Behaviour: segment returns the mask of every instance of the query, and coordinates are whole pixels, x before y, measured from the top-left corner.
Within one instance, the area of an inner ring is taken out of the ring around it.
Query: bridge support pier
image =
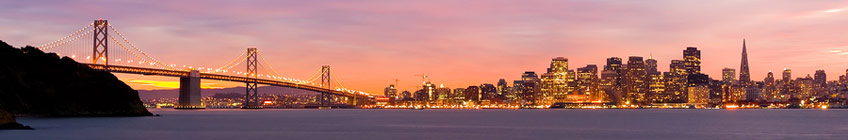
[[[357,105],[357,99],[354,95],[354,97],[346,97],[349,105],[350,105],[354,107]]]
[[[203,109],[206,107],[202,104],[201,97],[201,91],[199,71],[195,70],[191,70],[188,77],[180,77],[180,84],[178,104],[174,109]]]

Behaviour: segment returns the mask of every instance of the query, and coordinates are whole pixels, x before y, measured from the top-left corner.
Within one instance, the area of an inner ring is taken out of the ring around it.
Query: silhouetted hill
[[[261,86],[257,89],[259,94],[275,95],[314,95],[320,93],[311,91],[298,89],[274,86]],[[179,94],[179,89],[165,89],[161,90],[139,90],[139,95],[141,99],[169,98],[177,98]],[[245,87],[230,87],[232,88],[210,89],[202,89],[201,93],[203,97],[212,96],[217,93],[238,93],[244,96],[245,92]]]
[[[0,107],[13,114],[28,116],[143,116],[152,115],[143,106],[139,98],[138,93],[109,72],[99,71],[94,70],[67,57],[59,58],[56,54],[43,52],[33,47],[15,48],[0,40]]]

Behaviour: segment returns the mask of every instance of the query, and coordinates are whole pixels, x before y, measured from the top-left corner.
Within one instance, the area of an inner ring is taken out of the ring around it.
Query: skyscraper
[[[481,100],[480,98],[482,95],[481,96],[481,91],[479,87],[477,86],[470,86],[464,89],[466,90],[462,93],[465,94],[465,100],[468,101],[472,101],[477,102]]]
[[[612,70],[618,73],[620,73],[622,63],[622,59],[617,57],[611,57],[607,59],[607,62],[605,66],[604,65],[604,70]]]
[[[522,80],[521,84],[522,89],[521,94],[521,99],[531,103],[535,103],[537,98],[540,87],[540,80],[538,76],[535,72],[531,71],[527,71],[522,74]]]
[[[790,82],[792,77],[791,76],[791,69],[784,69],[783,71],[782,78],[783,82],[788,83]]]
[[[667,101],[668,95],[667,97],[666,90],[666,81],[663,74],[648,74],[647,81],[649,84],[648,93],[649,101],[652,103],[659,102],[663,102]]]
[[[384,96],[390,98],[390,101],[393,101],[398,99],[397,94],[397,89],[394,84],[392,84],[390,85],[384,89]]]
[[[750,84],[751,81],[750,76],[748,63],[746,47],[745,39],[743,39],[743,44],[741,62],[740,71],[739,80],[741,84],[746,85]]]
[[[499,80],[497,84],[498,94],[500,96],[504,96],[505,93],[507,93],[507,88],[508,86],[506,81],[504,81],[506,80],[502,78],[500,79]]]
[[[622,69],[622,59],[618,57],[611,57],[606,59],[606,64],[603,71],[601,73],[601,86],[607,98],[606,100],[610,101],[614,103],[623,103],[623,86],[621,81],[623,76]]]
[[[577,93],[586,96],[590,100],[599,100],[605,98],[600,93],[600,88],[598,76],[598,69],[596,65],[590,64],[585,67],[579,68],[578,67],[576,76],[577,86]]]
[[[624,101],[627,103],[631,103],[640,104],[647,103],[646,96],[648,88],[647,79],[647,74],[645,70],[645,63],[642,57],[636,56],[630,56],[627,65],[627,71],[624,77],[624,82],[623,80],[625,86],[624,90],[626,100]]]
[[[494,85],[486,83],[479,85],[480,91],[480,100],[489,100],[497,99],[497,87]]]
[[[722,82],[727,83],[734,83],[735,81],[735,69],[729,68],[726,68],[722,69]]]
[[[701,72],[700,63],[701,63],[701,59],[700,50],[694,47],[687,47],[683,52],[684,60],[684,64],[688,75],[692,75]]]
[[[767,85],[774,85],[774,75],[770,70],[767,74],[767,76],[764,80],[764,84]]]
[[[444,84],[440,84],[439,88],[437,88],[435,92],[436,94],[436,100],[440,102],[441,103],[443,103],[450,98],[451,94],[451,89],[444,86]]]
[[[563,57],[557,57],[552,59],[550,66],[548,69],[548,72],[551,73],[566,73],[568,69],[568,59]]]
[[[425,100],[430,101],[432,101],[436,99],[435,92],[436,88],[434,84],[433,84],[428,81],[421,86],[423,86],[423,90],[425,90],[426,97]]]
[[[557,80],[556,76],[552,73],[545,73],[540,76],[540,83],[539,87],[538,94],[534,95],[536,101],[546,104],[551,103],[554,99],[555,98],[561,99],[565,99],[565,96],[564,89],[560,89],[556,87],[565,86],[566,84],[564,80]],[[558,97],[554,97],[555,94]]]
[[[620,74],[616,72],[613,70],[604,70],[601,74],[601,80],[600,85],[605,95],[603,95],[607,98],[603,100],[610,101],[613,103],[619,103],[622,99],[621,93]]]
[[[648,74],[651,75],[657,75],[661,74],[657,69],[657,60],[653,59],[654,58],[650,58],[645,61],[646,67],[645,69]]]
[[[822,87],[824,87],[825,86],[827,81],[826,78],[826,74],[824,70],[816,70],[814,76],[814,82],[815,86]]]
[[[778,99],[778,92],[777,92],[775,80],[774,75],[770,70],[767,74],[766,78],[764,78],[763,85],[763,96],[765,100],[772,101]]]
[[[683,60],[672,60],[669,66],[669,72],[664,73],[664,77],[666,81],[666,90],[668,97],[668,101],[673,102],[686,102],[687,98],[686,99],[687,94],[685,94],[687,91],[687,75],[685,67]]]
[[[574,84],[573,72],[569,72],[568,67],[568,59],[563,57],[557,57],[552,59],[550,66],[547,70],[547,73],[541,75],[541,85],[540,92],[536,98],[541,101],[545,104],[552,103],[556,100],[564,100],[567,94],[573,91],[573,86],[569,86]]]

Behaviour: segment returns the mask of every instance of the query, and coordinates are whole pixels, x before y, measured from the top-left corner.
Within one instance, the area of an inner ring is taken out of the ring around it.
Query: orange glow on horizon
[[[175,89],[180,88],[180,84],[179,81],[166,81],[146,80],[130,80],[128,84],[130,85],[135,84],[151,86],[170,89]],[[216,86],[212,83],[201,83],[201,88],[204,89],[218,89],[223,88],[225,87]]]

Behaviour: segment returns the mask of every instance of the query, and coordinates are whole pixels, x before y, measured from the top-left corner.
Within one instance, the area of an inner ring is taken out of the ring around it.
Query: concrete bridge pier
[[[188,77],[180,77],[180,86],[178,103],[175,107],[175,109],[204,109],[205,107],[201,101],[201,84],[199,71],[195,70],[191,70]]]
[[[357,98],[354,96],[350,97],[346,97],[347,99],[347,103],[350,105],[355,107],[357,104]]]

